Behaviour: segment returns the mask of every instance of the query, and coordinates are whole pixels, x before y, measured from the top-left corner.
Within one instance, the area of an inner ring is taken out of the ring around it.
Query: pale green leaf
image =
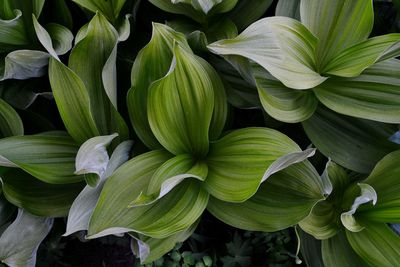
[[[396,130],[396,126],[372,121],[349,117],[338,114],[325,108],[319,107],[311,118],[302,123],[307,135],[318,150],[322,152],[325,156],[330,158],[335,162],[349,169],[363,173],[369,173],[380,159],[390,152],[400,148],[399,146],[387,140]]]
[[[49,53],[51,56],[58,60],[59,60],[58,56],[55,50],[54,49],[52,42],[51,37],[44,27],[40,25],[35,16],[35,15],[32,14],[32,19],[36,34],[38,38],[41,43]]]
[[[392,59],[375,64],[363,72],[360,76],[352,78],[345,78],[335,77],[330,79],[313,89],[316,96],[324,105],[336,112],[346,115],[372,120],[389,123],[400,123],[400,110],[398,107],[400,103],[400,91],[398,90],[400,85],[400,60]]]
[[[315,70],[315,66],[314,51],[318,40],[299,22],[293,19],[285,17],[269,17],[259,20],[251,25],[237,37],[233,39],[223,40],[214,43],[208,46],[212,52],[221,55],[239,55],[247,58],[259,64],[289,88],[298,89],[307,89],[312,88],[324,82],[326,78],[319,75]]]
[[[324,199],[325,189],[314,167],[307,161],[293,165],[273,175],[264,183],[260,187],[255,195],[243,203],[230,203],[211,197],[207,208],[213,215],[224,222],[237,228],[254,231],[264,231],[271,232],[280,230],[296,224],[308,215],[315,204]],[[247,164],[246,161],[240,164]]]
[[[361,74],[366,69],[379,61],[400,55],[400,50],[399,46],[400,42],[400,34],[386,34],[388,35],[379,36],[372,38],[350,47],[343,51],[337,56],[331,60],[329,62],[322,71],[322,73],[344,77],[355,77]]]
[[[152,149],[158,149],[162,147],[154,136],[150,128],[147,116],[147,106],[149,87],[155,81],[165,76],[170,68],[173,56],[173,45],[175,41],[189,50],[191,50],[183,34],[176,32],[171,28],[162,24],[153,23],[153,31],[151,40],[138,54],[132,68],[131,76],[132,88],[128,91],[127,100],[128,110],[132,125],[137,135],[146,146]]]
[[[36,264],[36,254],[40,244],[50,231],[53,225],[53,218],[43,218],[32,215],[20,209],[15,220],[3,233],[0,238],[0,260],[9,266],[14,267],[34,267]]]
[[[88,185],[92,186],[96,186],[100,179],[105,175],[108,163],[109,163],[109,158],[107,150],[107,146],[119,135],[117,134],[113,134],[106,136],[100,136],[91,138],[81,145],[76,156],[75,163],[75,174],[79,175],[82,174],[95,174],[96,178],[90,182],[86,179]]]
[[[278,16],[283,16],[292,18],[300,21],[300,6],[301,0],[279,0],[277,6],[276,5],[275,15]]]
[[[224,201],[235,202],[242,202],[251,197],[256,191],[265,178],[264,176],[269,168],[275,161],[288,154],[301,151],[297,144],[285,135],[275,130],[264,128],[247,128],[234,131],[221,138],[221,139],[211,144],[210,151],[207,157],[207,162],[209,169],[208,176],[205,183],[205,187],[211,195]]]
[[[121,165],[128,160],[129,156],[129,152],[132,146],[132,141],[125,141],[116,147],[108,163],[105,174],[99,184],[95,187],[91,187],[87,185],[79,194],[75,199],[69,211],[65,237],[75,232],[79,231],[88,230],[89,223],[90,217],[96,205],[106,179],[108,177]]]
[[[272,117],[277,120],[289,123],[297,123],[306,120],[313,115],[318,105],[318,101],[317,99],[311,90],[295,90],[288,88],[278,80],[264,70],[262,70],[259,68],[253,68],[253,74],[256,81],[260,100],[265,111]]]
[[[169,72],[165,77],[153,83],[149,90],[148,107],[147,105],[149,123],[152,130],[158,141],[168,150],[175,155],[187,153],[199,158],[203,158],[208,153],[209,139],[209,130],[214,108],[214,87],[211,79],[207,71],[203,66],[206,63],[201,59],[183,48],[177,43],[174,48],[174,58]]]
[[[52,217],[65,217],[68,213],[70,207],[72,203],[84,186],[84,183],[64,184],[51,184],[43,182],[18,169],[11,169],[1,175],[1,179],[3,187],[3,193],[7,200],[13,204],[37,216]]]
[[[38,77],[43,76],[46,72],[46,67],[49,61],[49,57],[48,53],[40,51],[34,50],[17,50],[10,53],[5,57],[4,61],[4,65],[0,63],[0,81],[8,79],[27,79],[33,77]]]
[[[321,247],[323,260],[325,267],[334,267],[338,266],[343,267],[365,266],[365,262],[356,254],[350,245],[343,230],[336,235],[326,240],[323,240]]]
[[[59,55],[63,55],[70,51],[71,50],[74,37],[70,30],[67,28],[59,24],[54,23],[50,23],[46,25],[45,24],[45,29],[49,34],[51,38],[54,49],[58,56]]]
[[[319,40],[316,50],[318,69],[323,69],[326,64],[340,53],[347,48],[367,39],[372,30],[374,17],[372,0],[361,0],[357,1],[349,0],[301,0],[300,9],[301,17],[301,21]]]
[[[17,135],[23,135],[24,131],[24,129],[21,118],[18,114],[10,105],[0,98],[0,131],[1,137],[7,137]]]
[[[380,224],[371,224],[365,225],[365,229],[360,232],[354,232],[346,231],[347,238],[351,246],[354,250],[368,265],[376,267],[385,266],[398,266],[400,255],[400,238],[390,227],[383,223]]]

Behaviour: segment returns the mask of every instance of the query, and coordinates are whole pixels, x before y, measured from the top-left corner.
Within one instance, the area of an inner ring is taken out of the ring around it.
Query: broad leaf
[[[0,63],[0,81],[8,79],[27,79],[33,77],[38,77],[43,76],[46,72],[45,68],[48,64],[49,59],[49,55],[45,52],[34,50],[18,50],[10,53],[4,58],[4,63]]]
[[[23,125],[21,119],[16,111],[8,104],[3,100],[0,97],[0,136],[3,137],[7,137],[17,135],[23,135],[24,131]]]
[[[20,209],[17,217],[13,223],[4,231],[0,238],[0,260],[10,266],[19,266],[34,267],[36,264],[36,254],[40,244],[50,231],[53,224],[53,218],[42,218],[34,216]]]
[[[74,160],[79,147],[69,136],[54,136],[47,134],[43,135],[21,136],[17,136],[5,138],[0,140],[0,165],[20,168],[46,183],[59,184],[63,184],[74,183],[82,181],[83,177],[74,174]]]
[[[345,267],[364,266],[365,262],[354,252],[347,239],[345,232],[343,230],[331,238],[322,241],[322,245],[321,247],[323,260],[325,267],[334,267],[338,266]]]
[[[103,13],[111,22],[115,22],[118,17],[120,12],[126,1],[127,0],[110,0],[106,1],[102,0],[74,0],[72,1],[87,9],[95,13],[99,11]]]
[[[267,172],[275,161],[288,154],[301,151],[299,147],[288,137],[275,130],[263,128],[248,128],[233,131],[219,140],[211,144],[210,152],[207,157],[207,164],[209,168],[208,176],[205,183],[205,187],[211,195],[223,201],[236,202],[242,202],[254,195],[262,182],[268,177]],[[311,154],[309,153],[300,157],[302,161]]]
[[[283,16],[292,18],[298,20],[300,20],[300,6],[301,0],[279,0],[277,6],[276,5],[275,15],[278,16]]]
[[[154,136],[150,128],[147,116],[147,107],[149,87],[155,81],[166,75],[172,63],[173,55],[173,46],[175,41],[188,50],[191,50],[184,36],[163,24],[153,23],[153,31],[151,40],[138,54],[132,67],[131,78],[132,86],[128,93],[127,100],[128,109],[132,125],[135,131],[138,136],[146,146],[152,149],[158,149],[162,147]]]
[[[368,264],[372,266],[394,266],[398,265],[398,260],[400,256],[400,238],[388,225],[381,223],[379,224],[371,224],[365,225],[365,229],[360,232],[354,232],[346,231],[347,238],[351,246],[358,255]]]
[[[213,83],[206,69],[203,67],[204,61],[196,56],[187,51],[177,43],[174,48],[174,59],[169,72],[165,77],[153,83],[149,91],[148,108],[148,116],[151,129],[158,140],[165,148],[175,155],[187,153],[199,158],[203,158],[208,153],[209,139],[209,129],[213,113],[214,105],[214,100]]]
[[[319,39],[316,52],[318,64],[318,69],[323,69],[326,64],[333,58],[347,48],[367,39],[373,27],[373,1],[367,0],[354,1],[352,0],[301,0],[300,9],[302,23]]]
[[[311,118],[303,122],[303,126],[307,135],[318,150],[322,152],[325,156],[330,158],[335,162],[349,169],[363,173],[368,173],[373,169],[377,162],[387,154],[395,150],[400,148],[399,146],[387,140],[396,130],[396,126],[377,122],[344,116],[331,111],[325,108],[319,107]]]
[[[315,204],[324,199],[325,189],[315,169],[309,162],[305,161],[291,166],[269,177],[267,181],[261,185],[256,194],[248,200],[242,203],[231,203],[219,200],[215,198],[211,198],[207,209],[215,216],[224,222],[237,228],[254,231],[264,231],[271,232],[280,230],[296,224],[308,215]],[[247,164],[247,162],[243,162],[240,164]]]
[[[12,169],[1,175],[4,195],[9,202],[35,215],[47,217],[65,217],[68,213],[69,208],[76,197],[82,189],[84,185],[82,183],[66,184],[58,185],[41,182],[41,181],[18,169]]]
[[[400,85],[400,60],[393,59],[375,64],[363,72],[360,76],[353,78],[342,78],[336,77],[328,80],[324,83],[318,86],[313,90],[318,99],[327,107],[341,114],[377,121],[391,123],[400,123],[400,111],[398,107],[400,103],[400,94],[398,89]]]
[[[251,25],[237,37],[233,39],[219,41],[208,46],[212,52],[221,55],[237,55],[242,56],[254,61],[263,67],[286,86],[290,88],[299,89],[307,89],[312,88],[324,82],[326,78],[319,75],[315,70],[314,50],[316,49],[317,40],[301,23],[293,19],[284,17],[270,17],[259,20]]]
[[[89,238],[94,238],[105,235],[122,233],[131,231],[144,234],[151,237],[158,238],[164,238],[181,231],[187,228],[191,225],[199,218],[206,206],[208,201],[208,195],[201,187],[197,181],[184,181],[176,187],[168,194],[153,204],[143,206],[128,208],[129,204],[138,197],[143,189],[147,188],[151,177],[158,168],[172,156],[168,153],[163,151],[153,151],[138,156],[122,165],[107,181],[100,196],[99,200],[91,218],[88,232]]]

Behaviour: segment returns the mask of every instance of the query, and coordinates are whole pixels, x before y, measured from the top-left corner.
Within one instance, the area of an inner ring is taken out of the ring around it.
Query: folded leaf
[[[264,177],[267,171],[275,161],[288,154],[301,151],[299,147],[289,138],[281,133],[271,129],[261,128],[248,128],[233,131],[219,140],[211,144],[209,155],[207,157],[207,164],[209,168],[209,172],[205,183],[205,187],[214,197],[224,201],[235,202],[242,202],[254,195],[260,185],[268,176]],[[304,160],[307,156],[301,158]]]
[[[136,207],[128,207],[131,202],[138,197],[141,192],[148,187],[149,181],[151,177],[158,168],[172,156],[164,151],[154,151],[140,155],[129,161],[116,170],[114,174],[107,180],[91,218],[88,232],[89,238],[94,238],[106,235],[128,232],[134,232],[141,233],[154,238],[164,238],[186,229],[191,225],[199,218],[206,206],[208,201],[208,195],[196,181],[185,181],[181,183],[168,194],[153,204]]]
[[[18,80],[27,79],[33,77],[38,77],[43,76],[46,72],[45,68],[48,64],[49,60],[49,55],[45,52],[33,50],[18,50],[10,53],[5,57],[4,61],[4,65],[0,64],[0,81],[8,79],[20,79]]]
[[[398,265],[398,260],[400,256],[400,238],[388,225],[381,223],[379,224],[371,224],[365,225],[365,229],[360,232],[354,232],[346,231],[347,238],[351,246],[354,250],[368,265],[375,266],[394,266]]]
[[[295,123],[303,121],[311,117],[317,108],[318,102],[312,91],[308,90],[305,91],[301,90],[293,90],[287,87],[267,72],[258,68],[253,68],[253,74],[255,78],[259,95],[264,110],[272,117],[280,121],[291,123]]]
[[[173,45],[175,41],[190,51],[190,48],[183,34],[177,32],[163,24],[153,23],[153,31],[151,40],[138,54],[132,67],[131,78],[132,86],[128,93],[127,102],[129,114],[133,128],[138,136],[146,146],[152,149],[158,149],[162,147],[154,136],[150,128],[147,116],[147,106],[149,87],[155,81],[165,76],[170,68],[173,56]]]
[[[301,21],[319,40],[316,53],[319,67],[321,69],[332,59],[345,49],[367,39],[372,30],[374,17],[372,1],[368,0],[353,1],[351,0],[301,0],[300,9],[301,17]]]
[[[368,173],[373,169],[377,162],[387,154],[395,150],[400,148],[399,146],[387,140],[396,129],[396,126],[372,121],[349,117],[338,114],[320,106],[312,117],[302,123],[307,135],[318,150],[322,152],[325,156],[330,158],[335,162],[349,169],[363,173]]]
[[[0,260],[4,263],[10,266],[21,266],[34,267],[36,264],[36,255],[39,245],[51,230],[53,223],[53,218],[42,218],[34,216],[20,209],[17,217],[13,223],[4,231],[0,238]]]
[[[169,72],[165,77],[153,83],[149,91],[148,106],[148,117],[151,129],[158,140],[165,148],[175,155],[187,153],[201,159],[207,154],[209,143],[209,129],[213,113],[214,105],[214,86],[207,70],[203,67],[204,61],[196,56],[187,51],[177,43],[174,48],[174,59]]]
[[[0,140],[0,156],[12,163],[13,167],[18,167],[29,173],[39,179],[47,183],[58,184],[63,184],[74,183],[82,181],[83,177],[74,174],[74,160],[79,148],[75,142],[68,136],[36,135],[30,136],[17,136],[6,138]],[[3,166],[11,166],[4,163]]]
[[[392,59],[375,64],[363,72],[360,76],[353,78],[333,78],[318,86],[313,90],[318,99],[327,107],[337,112],[345,115],[383,122],[392,123],[400,123],[400,111],[398,107],[400,100],[400,94],[398,89],[400,85],[400,60]]]
[[[24,131],[22,121],[17,112],[8,104],[3,100],[0,97],[0,136],[3,137],[7,137],[17,135],[23,135]]]
[[[299,22],[293,19],[284,17],[270,17],[259,20],[251,25],[236,38],[216,42],[208,46],[212,52],[221,55],[237,55],[242,56],[254,61],[263,67],[286,86],[290,88],[299,89],[307,89],[312,88],[324,82],[326,78],[319,75],[315,70],[315,66],[314,51],[318,40]]]
[[[65,217],[68,213],[69,208],[76,197],[82,189],[84,185],[82,183],[66,184],[58,185],[41,182],[41,181],[18,169],[11,169],[1,175],[1,179],[3,187],[3,191],[4,195],[8,201],[34,215],[48,217]]]
[[[344,267],[365,266],[365,262],[356,254],[350,245],[347,239],[345,232],[343,230],[331,238],[322,241],[322,245],[321,247],[323,260],[325,267],[332,267],[339,266]]]
[[[211,197],[207,208],[214,216],[228,224],[238,228],[253,231],[264,231],[271,232],[280,230],[296,224],[308,215],[315,204],[324,199],[325,190],[317,172],[309,162],[306,161],[293,165],[273,175],[264,183],[260,187],[255,195],[243,203],[230,203]],[[240,164],[247,164],[247,162],[243,162]]]
[[[400,55],[400,34],[386,34],[388,35],[379,36],[372,38],[350,47],[343,51],[337,56],[331,60],[329,62],[322,71],[322,73],[344,77],[355,77],[361,74],[366,69],[378,61],[394,57]]]

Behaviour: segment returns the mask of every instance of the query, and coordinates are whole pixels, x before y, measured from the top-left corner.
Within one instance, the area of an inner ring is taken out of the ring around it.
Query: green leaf
[[[363,72],[360,76],[353,78],[341,78],[337,77],[329,79],[324,83],[318,86],[313,90],[318,99],[327,107],[341,114],[377,121],[391,123],[400,123],[400,111],[398,108],[400,101],[400,95],[398,89],[400,85],[400,60],[393,59],[375,64]]]
[[[315,169],[307,160],[293,165],[269,177],[267,181],[261,185],[256,194],[248,200],[242,203],[230,203],[211,197],[207,208],[214,216],[228,224],[238,228],[253,231],[264,231],[271,232],[280,230],[296,224],[308,215],[315,204],[324,199],[325,189]]]
[[[128,232],[132,231],[156,238],[164,238],[181,231],[187,228],[191,225],[199,218],[206,206],[208,201],[208,194],[203,190],[198,182],[187,180],[181,183],[168,194],[155,203],[150,205],[128,208],[129,204],[138,197],[142,190],[147,188],[151,177],[158,168],[172,156],[164,151],[153,151],[138,156],[122,165],[106,182],[90,221],[88,233],[89,238],[94,238],[106,235]]]
[[[325,267],[322,259],[321,248],[321,241],[320,241],[316,239],[311,235],[310,235],[298,228],[295,228],[298,237],[298,241],[300,244],[300,251],[303,258],[307,266],[318,267]]]
[[[174,59],[169,72],[165,77],[153,83],[149,91],[148,108],[148,117],[151,129],[158,140],[165,148],[175,155],[187,153],[199,158],[203,158],[208,153],[209,139],[209,129],[213,113],[214,105],[214,87],[211,79],[207,71],[203,66],[205,63],[198,57],[188,52],[177,43],[174,48]]]
[[[381,223],[383,224],[371,224],[365,225],[365,229],[360,232],[354,232],[346,231],[347,238],[351,246],[358,255],[368,264],[372,266],[394,266],[398,265],[398,260],[400,256],[400,238],[388,225]]]
[[[377,162],[387,154],[395,150],[400,148],[399,146],[387,140],[396,130],[396,126],[372,121],[349,117],[338,114],[320,106],[312,117],[302,123],[307,135],[318,150],[322,152],[325,156],[330,158],[335,162],[349,169],[363,173],[368,173],[373,169]]]
[[[4,231],[0,238],[0,260],[10,266],[21,266],[34,267],[36,264],[36,255],[39,245],[51,230],[53,223],[53,218],[42,218],[34,216],[20,209],[17,217],[13,223]]]
[[[255,193],[262,182],[266,180],[274,166],[274,162],[286,155],[296,152],[301,152],[300,148],[291,139],[279,132],[271,129],[261,128],[248,128],[233,131],[219,140],[211,144],[210,151],[207,157],[207,162],[209,169],[208,176],[205,183],[205,187],[211,195],[224,201],[235,202],[242,202],[249,198]],[[305,155],[301,155],[299,159],[303,160],[311,154],[309,150]]]
[[[300,5],[301,21],[319,40],[316,50],[316,54],[318,63],[318,69],[323,69],[326,64],[333,58],[347,48],[352,46],[367,39],[372,30],[374,17],[372,1],[368,0],[357,1],[347,0],[302,0]]]
[[[59,184],[65,184],[74,183],[82,181],[83,177],[74,175],[74,167],[75,157],[78,151],[78,145],[68,136],[58,136],[46,134],[40,134],[42,135],[20,136],[9,137],[0,140],[0,164],[3,166],[18,167],[46,183]]]
[[[162,147],[154,136],[150,128],[147,116],[148,94],[150,85],[155,81],[165,76],[170,68],[173,57],[173,47],[174,41],[190,50],[184,35],[175,31],[169,27],[162,24],[153,23],[153,31],[151,40],[138,54],[132,67],[131,78],[132,86],[128,93],[127,102],[129,114],[133,128],[138,136],[146,146],[152,149],[160,149]]]
[[[82,189],[84,185],[82,183],[66,184],[60,184],[60,185],[45,183],[18,169],[11,169],[1,175],[4,195],[8,201],[34,215],[46,217],[65,217],[68,213],[69,208],[76,197]]]
[[[344,267],[365,266],[365,262],[356,254],[350,245],[346,237],[346,234],[342,231],[336,235],[326,240],[323,240],[321,248],[324,265],[327,267],[332,267],[339,266]]]
[[[35,16],[35,15],[32,14],[32,19],[36,34],[40,42],[45,48],[49,53],[51,56],[58,60],[59,60],[58,56],[55,50],[54,49],[52,42],[51,37],[44,27],[40,25]],[[72,40],[71,38],[71,42],[72,44]]]
[[[348,48],[331,60],[329,62],[322,71],[322,73],[344,77],[355,77],[360,75],[363,71],[377,62],[398,56],[400,53],[399,45],[400,41],[400,34],[386,34],[388,35],[379,36],[372,38]]]
[[[389,223],[400,223],[400,198],[398,192],[400,185],[398,177],[400,170],[400,168],[397,163],[400,156],[400,151],[395,151],[384,157],[376,166],[367,179],[362,182],[368,184],[374,188],[378,197],[378,200],[375,206],[360,207],[356,217],[363,221],[369,221]]]
[[[126,1],[127,0],[106,0],[108,1],[100,0],[74,0],[72,1],[87,9],[91,11],[91,12],[96,13],[99,11],[103,13],[111,22],[115,22],[118,17],[120,12]]]
[[[229,14],[230,19],[236,24],[238,30],[242,30],[261,17],[267,10],[271,5],[273,1],[271,0],[239,0],[235,7]]]
[[[10,11],[11,10],[5,14],[8,17],[5,19],[0,19],[0,29],[1,27],[0,36],[0,44],[2,45],[1,52],[9,50],[12,46],[20,46],[28,44],[29,40],[25,31],[24,27],[24,23],[22,18],[22,14],[21,10]]]
[[[326,78],[319,75],[315,70],[315,64],[314,53],[317,43],[317,39],[299,22],[293,19],[284,17],[270,17],[259,20],[251,25],[236,38],[216,42],[208,46],[211,52],[221,55],[237,55],[245,57],[255,62],[263,67],[286,86],[295,89],[307,89],[312,88],[324,82]]]
[[[275,15],[278,16],[283,16],[292,18],[300,21],[300,5],[301,1],[299,0],[279,0],[277,6],[276,5]]]
[[[311,90],[294,90],[287,87],[263,69],[255,67],[253,70],[253,74],[256,81],[258,91],[260,100],[265,111],[272,117],[280,121],[291,123],[297,123],[306,120],[311,117],[317,108],[318,104],[318,100],[317,99]]]
[[[106,136],[100,136],[91,138],[81,145],[76,156],[75,163],[75,174],[79,175],[84,174],[94,174],[96,178],[92,181],[86,180],[89,186],[96,186],[100,179],[105,175],[109,159],[108,153],[106,148],[118,134],[113,134]]]
[[[132,141],[125,141],[116,147],[108,163],[106,169],[105,175],[102,176],[100,182],[96,187],[92,187],[88,185],[83,189],[75,199],[69,211],[67,224],[65,236],[70,235],[75,232],[85,230],[87,231],[88,229],[90,217],[96,205],[103,187],[105,180],[121,165],[129,159],[129,152],[132,146]]]
[[[69,133],[77,142],[82,143],[91,138],[92,137],[100,135],[100,133],[97,127],[90,108],[90,98],[83,82],[73,71],[54,58],[51,57],[49,67],[49,77],[53,94],[59,110],[60,114],[65,126]]]
[[[154,261],[158,259],[174,248],[177,243],[183,242],[192,235],[198,225],[195,223],[188,228],[182,231],[168,237],[161,239],[151,238],[146,236],[140,235],[140,239],[136,238],[132,239],[131,247],[136,257],[140,258],[141,264],[149,264]]]
[[[2,193],[1,192],[0,201],[0,228],[4,226],[11,220],[13,219],[16,209],[16,207],[7,201]]]
[[[17,112],[8,104],[0,98],[0,136],[3,137],[7,137],[17,135],[23,135],[24,131],[22,121]]]

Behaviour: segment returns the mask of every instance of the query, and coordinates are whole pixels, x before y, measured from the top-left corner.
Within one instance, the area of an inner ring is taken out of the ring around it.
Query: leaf
[[[387,154],[399,148],[399,146],[387,140],[397,128],[392,125],[340,115],[325,108],[319,107],[312,117],[308,120],[302,123],[305,131],[307,135],[319,151],[340,165],[352,170],[363,173],[368,173],[373,169],[377,162]]]
[[[54,23],[50,23],[46,25],[45,24],[45,28],[49,34],[51,38],[54,49],[58,56],[59,55],[63,55],[70,51],[71,50],[74,37],[70,30],[67,28],[59,24]]]
[[[345,0],[302,0],[300,5],[301,21],[319,40],[316,50],[316,56],[318,63],[318,69],[323,69],[326,64],[340,53],[347,48],[367,39],[373,27],[373,5],[372,1],[366,0],[359,1]]]
[[[8,104],[0,98],[0,131],[1,137],[7,137],[17,135],[23,135],[24,131],[22,121],[17,112]]]
[[[236,24],[238,30],[242,30],[261,17],[267,10],[271,5],[273,1],[271,0],[239,0],[234,9],[230,11],[229,16],[232,21]]]
[[[299,0],[279,0],[275,11],[275,16],[283,16],[292,18],[300,21],[300,5],[301,1]]]
[[[168,194],[154,204],[143,206],[128,208],[130,203],[139,196],[140,192],[148,186],[150,178],[159,167],[172,156],[164,151],[154,151],[140,155],[129,161],[116,170],[114,174],[108,179],[104,187],[90,221],[88,233],[89,238],[95,238],[106,235],[128,232],[135,232],[143,234],[150,237],[159,238],[164,238],[179,232],[187,228],[191,225],[199,218],[206,206],[208,201],[208,195],[196,181],[184,181],[176,187]]]
[[[396,223],[400,223],[400,218],[399,214],[400,206],[400,198],[397,192],[398,192],[400,185],[398,178],[397,179],[400,169],[397,163],[400,156],[400,151],[398,150],[391,153],[386,156],[380,161],[378,163],[367,179],[362,182],[368,184],[374,188],[378,197],[378,200],[375,206],[362,206],[357,213],[357,218],[363,221],[373,222]]]
[[[293,165],[273,175],[264,183],[260,187],[255,195],[243,203],[230,203],[211,197],[207,209],[216,217],[225,223],[238,228],[253,231],[264,231],[271,232],[280,230],[296,224],[308,215],[315,204],[324,199],[325,190],[317,172],[314,168],[307,160]]]
[[[44,75],[46,70],[45,69],[48,63],[49,59],[49,55],[45,52],[33,50],[18,50],[10,53],[5,57],[4,65],[0,64],[0,81],[11,79],[20,79],[18,80],[27,79],[33,77],[39,77]]]
[[[4,195],[8,201],[34,215],[46,217],[65,217],[72,203],[83,187],[83,183],[65,184],[59,185],[46,183],[41,181],[18,169],[11,169],[1,175]]]
[[[36,255],[39,245],[51,230],[53,223],[53,218],[42,218],[34,216],[20,209],[17,217],[15,220],[3,233],[0,238],[0,260],[10,266],[21,266],[34,267],[36,263]]]
[[[100,0],[74,0],[72,1],[87,9],[91,11],[91,12],[96,13],[99,11],[105,15],[110,22],[115,22],[118,17],[120,12],[126,1],[127,0],[106,0],[108,1]]]
[[[100,182],[97,186],[93,187],[86,185],[85,187],[74,200],[68,214],[67,228],[64,236],[68,236],[75,232],[85,230],[87,231],[88,229],[90,217],[96,205],[103,187],[105,180],[121,165],[128,160],[129,156],[129,152],[132,146],[132,141],[125,141],[116,147],[108,163],[105,174],[101,178]]]
[[[45,48],[49,53],[51,56],[58,60],[59,60],[58,56],[55,50],[54,49],[52,42],[51,37],[44,27],[40,25],[35,16],[35,15],[32,14],[32,19],[36,34],[40,42]],[[71,38],[71,42],[72,44],[72,40]]]
[[[79,147],[69,136],[42,135],[20,136],[16,136],[5,138],[0,140],[0,157],[10,162],[12,167],[18,167],[44,182],[54,184],[65,184],[74,183],[82,181],[83,177],[74,175],[74,160]],[[1,165],[6,166],[10,165],[0,162]]]
[[[111,135],[94,137],[88,140],[80,147],[76,156],[75,165],[75,174],[79,175],[84,174],[95,174],[95,178],[94,181],[87,181],[88,185],[92,186],[92,187],[96,186],[100,179],[105,175],[109,159],[108,153],[106,148],[118,134],[113,134]]]
[[[214,99],[213,84],[207,71],[203,66],[204,62],[194,55],[188,52],[177,43],[174,48],[174,59],[169,72],[165,77],[153,83],[149,91],[149,96],[147,109],[150,126],[154,134],[158,140],[167,150],[176,155],[188,153],[198,158],[202,158],[208,153],[209,139],[209,129],[213,113],[214,105]]]
[[[287,87],[267,72],[258,68],[253,68],[253,74],[255,78],[259,95],[263,108],[269,115],[277,120],[289,123],[297,123],[306,120],[311,117],[317,108],[318,102],[312,91],[308,90],[305,91],[301,90],[294,90]]]
[[[136,238],[132,239],[131,245],[134,255],[140,259],[141,264],[148,264],[158,259],[174,248],[177,243],[183,242],[191,236],[197,227],[197,223],[195,223],[188,228],[182,231],[170,236],[166,238],[161,239],[151,238],[146,236],[140,235],[140,239]]]
[[[0,43],[2,47],[0,51],[9,50],[14,46],[20,46],[25,45],[29,43],[28,37],[25,32],[23,19],[22,18],[22,14],[21,10],[8,10],[6,19],[0,19],[0,27],[2,30],[0,33]],[[2,48],[5,47],[6,49]]]
[[[17,208],[6,200],[2,193],[1,192],[0,199],[0,228],[4,227],[11,219],[13,219],[16,209]]]
[[[327,267],[333,267],[337,266],[346,267],[361,266],[365,266],[365,262],[356,254],[350,245],[346,237],[346,234],[342,231],[336,235],[326,240],[322,240],[322,246],[321,246],[324,265]]]
[[[97,127],[90,108],[90,98],[83,82],[72,70],[55,59],[51,58],[49,66],[49,77],[53,94],[59,110],[61,117],[68,132],[77,142],[82,143],[91,138],[92,137],[100,135],[99,129]]]
[[[275,161],[288,154],[296,152],[301,152],[300,148],[288,137],[275,130],[264,128],[248,128],[233,131],[219,140],[211,144],[210,151],[207,157],[207,162],[209,170],[207,178],[205,182],[205,187],[210,194],[214,197],[224,201],[233,202],[242,202],[246,200],[256,193],[257,189],[267,176],[263,177]]]
[[[300,248],[301,254],[307,266],[318,267],[324,267],[324,264],[322,259],[321,248],[321,241],[320,241],[316,239],[311,235],[310,235],[298,228],[295,228],[296,232],[298,236],[298,241],[300,244]]]
[[[322,71],[322,73],[344,77],[354,77],[358,76],[366,69],[379,61],[386,60],[400,55],[400,50],[399,46],[400,42],[400,34],[386,34],[388,35],[379,36],[372,38],[350,47],[343,51],[337,56],[331,60],[329,62]]]
[[[137,199],[136,199],[129,205],[132,207],[151,204],[154,203],[166,195],[172,190],[186,179],[193,178],[203,182],[207,178],[208,168],[206,162],[196,162],[191,155],[184,154],[186,155],[179,155],[167,161],[157,169],[151,178],[146,191],[141,192]]]
[[[137,135],[146,146],[152,149],[160,149],[162,147],[157,140],[151,131],[147,116],[148,94],[150,86],[153,82],[165,76],[170,68],[173,56],[173,48],[174,40],[182,46],[190,50],[184,35],[175,31],[171,28],[162,24],[153,23],[153,28],[152,37],[150,41],[138,54],[135,60],[132,69],[131,76],[132,88],[128,91],[127,100],[128,110],[132,125]]]
[[[317,44],[317,39],[299,22],[293,19],[284,17],[270,17],[259,20],[251,25],[237,37],[233,39],[223,40],[214,43],[208,46],[210,51],[219,55],[238,55],[252,60],[263,67],[286,86],[295,89],[307,89],[312,88],[324,82],[328,78],[320,76],[315,70],[315,66],[314,51]]]
[[[359,232],[363,230],[364,228],[356,219],[354,215],[357,211],[360,206],[364,204],[370,203],[371,201],[372,205],[376,205],[377,199],[378,199],[377,194],[373,187],[367,184],[363,183],[359,183],[356,185],[358,185],[361,191],[359,196],[355,199],[352,205],[350,210],[342,213],[341,216],[341,221],[348,231],[355,232]]]
[[[363,72],[360,76],[353,78],[342,78],[336,77],[328,80],[324,83],[318,86],[313,90],[318,99],[327,107],[339,113],[346,115],[372,120],[389,123],[400,123],[400,111],[398,107],[400,100],[399,91],[400,81],[399,74],[400,60],[393,59],[375,64]]]
[[[398,264],[398,260],[400,256],[400,237],[396,234],[385,224],[369,224],[365,225],[365,229],[360,232],[354,232],[346,231],[347,238],[351,246],[358,255],[368,264],[374,266],[395,266]]]

